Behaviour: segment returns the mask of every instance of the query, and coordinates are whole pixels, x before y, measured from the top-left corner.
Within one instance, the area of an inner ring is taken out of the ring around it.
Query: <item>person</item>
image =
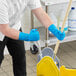
[[[21,22],[20,20],[22,16],[22,15],[26,9],[26,7],[29,7],[31,10],[42,24],[46,28],[56,36],[59,40],[63,40],[65,37],[65,33],[58,30],[51,19],[50,18],[45,12],[42,8],[40,2],[40,0],[0,0],[0,66],[4,58],[4,49],[5,45],[7,46],[9,53],[12,57],[13,66],[13,70],[14,76],[24,76],[28,75],[26,73],[26,58],[25,54],[24,41],[38,41],[40,38],[39,32],[35,29],[33,29],[29,32],[31,33],[26,33],[22,32],[21,26]]]

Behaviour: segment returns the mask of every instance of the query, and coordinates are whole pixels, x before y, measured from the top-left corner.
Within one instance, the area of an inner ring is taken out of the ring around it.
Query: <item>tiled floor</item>
[[[71,42],[62,44],[61,45],[58,52],[57,56],[58,56],[61,62],[61,65],[65,65],[67,67],[72,68],[76,68],[76,41]],[[27,76],[36,76],[36,69],[37,59],[37,55],[33,55],[29,52],[31,51],[27,51],[26,55],[27,59]],[[13,76],[12,64],[11,57],[8,55],[6,55],[2,64],[2,67],[0,69],[0,76],[11,76],[9,75]],[[53,48],[54,48],[54,46],[50,46]]]

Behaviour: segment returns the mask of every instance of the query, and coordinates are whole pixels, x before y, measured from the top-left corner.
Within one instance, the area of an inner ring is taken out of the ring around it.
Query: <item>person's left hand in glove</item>
[[[32,11],[38,19],[42,24],[44,26],[51,32],[52,32],[54,36],[56,36],[58,40],[63,40],[65,37],[65,33],[58,30],[56,26],[55,26],[53,21],[52,21],[48,15],[43,9],[41,6],[40,8],[39,8],[32,10]],[[52,10],[51,9],[51,11],[52,11]]]
[[[59,29],[58,31],[57,27],[53,24],[49,26],[48,29],[49,31],[53,33],[53,35],[57,37],[59,41],[60,40],[63,40],[65,37],[65,32],[61,32]]]

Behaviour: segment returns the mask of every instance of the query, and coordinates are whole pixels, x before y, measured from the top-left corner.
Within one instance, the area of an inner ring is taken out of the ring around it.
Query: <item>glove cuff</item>
[[[21,32],[19,34],[19,40],[29,41],[29,34]]]

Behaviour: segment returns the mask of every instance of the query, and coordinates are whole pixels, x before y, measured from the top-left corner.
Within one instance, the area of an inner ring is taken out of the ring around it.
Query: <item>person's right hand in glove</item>
[[[19,40],[30,41],[36,41],[40,40],[40,36],[38,31],[36,30],[38,29],[32,29],[29,34],[21,32],[20,32],[19,36]]]

